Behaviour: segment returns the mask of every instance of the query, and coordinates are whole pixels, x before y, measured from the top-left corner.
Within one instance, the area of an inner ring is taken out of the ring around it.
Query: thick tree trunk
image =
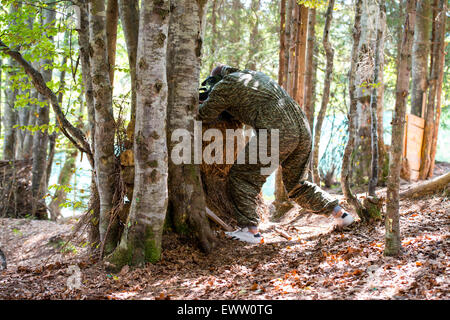
[[[198,89],[201,53],[202,47],[202,28],[205,16],[205,4],[198,0],[179,0],[172,8],[170,20],[167,61],[168,101],[168,146],[169,154],[172,154],[173,148],[179,142],[173,140],[173,132],[178,129],[186,129],[190,134],[187,139],[194,135],[194,121],[198,107]],[[193,235],[198,239],[202,249],[207,252],[211,251],[214,238],[205,213],[206,204],[200,176],[200,170],[198,165],[194,163],[193,153],[187,163],[174,163],[173,159],[169,160],[169,178],[168,182],[169,194],[169,210],[173,226],[176,232],[188,235]]]
[[[136,108],[136,61],[139,30],[139,25],[135,22],[139,20],[139,4],[138,0],[119,0],[119,10],[121,22],[125,38],[127,48],[131,82],[131,98],[130,121],[127,129],[127,133],[129,140],[133,142]]]
[[[329,40],[329,34],[331,23],[333,18],[334,0],[330,0],[328,6],[327,10],[325,14],[325,24],[323,34],[323,39],[322,41],[326,55],[326,68],[324,84],[321,107],[316,121],[314,136],[314,140],[312,160],[313,164],[312,166],[313,170],[313,180],[315,184],[320,185],[320,180],[318,168],[319,154],[319,145],[322,125],[326,112],[327,106],[329,101],[330,89],[331,85],[333,68],[334,50]]]
[[[120,243],[108,260],[118,267],[127,264],[138,264],[158,261],[161,256],[161,244],[163,227],[168,203],[168,158],[166,134],[166,115],[168,91],[166,73],[166,60],[169,19],[169,0],[156,1],[146,0],[141,3],[139,41],[137,57],[137,101],[134,143],[135,175],[133,198],[130,211]]]
[[[431,0],[419,0],[417,3],[417,15],[414,35],[414,39],[412,55],[412,79],[411,102],[411,113],[419,117],[422,117],[422,112],[427,86],[428,62],[429,52],[431,9]]]
[[[406,15],[398,68],[398,73],[396,91],[396,97],[395,112],[392,124],[392,139],[390,151],[390,164],[387,191],[385,226],[385,247],[384,254],[390,256],[394,256],[399,254],[401,247],[401,242],[399,220],[399,194],[400,174],[402,155],[406,107],[406,101],[408,94],[410,75],[410,68],[408,62],[410,57],[414,33],[414,28],[416,12],[416,0],[407,0],[407,6]]]
[[[110,83],[107,47],[106,24],[106,11],[105,2],[101,0],[90,1],[90,22],[90,47],[92,48],[91,61],[91,72],[93,87],[95,118],[94,147],[95,151],[94,156],[97,187],[99,192],[100,208],[99,231],[105,254],[110,253],[116,247],[118,232],[118,223],[117,219],[113,219],[112,212],[114,202],[115,182],[117,172],[116,167],[116,158],[114,153],[115,131],[115,122],[113,114],[112,101],[112,88]]]

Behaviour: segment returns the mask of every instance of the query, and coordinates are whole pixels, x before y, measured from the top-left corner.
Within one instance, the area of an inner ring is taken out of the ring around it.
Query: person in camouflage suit
[[[258,129],[267,129],[269,136],[271,129],[279,129],[279,160],[282,170],[282,178],[289,198],[307,210],[321,214],[332,214],[339,219],[338,224],[342,227],[353,222],[352,217],[338,206],[338,201],[314,184],[306,181],[306,176],[312,148],[312,140],[309,124],[303,111],[297,103],[287,94],[285,90],[269,77],[263,73],[250,70],[241,70],[228,66],[220,65],[213,70],[211,75],[219,80],[214,86],[207,99],[201,103],[198,118],[203,121],[213,121],[225,110],[235,118],[255,129],[255,135],[252,139],[259,139]],[[257,243],[261,237],[257,229],[259,218],[256,212],[256,199],[267,177],[261,174],[261,167],[268,167],[258,160],[257,164],[249,164],[249,160],[242,164],[234,163],[230,170],[227,185],[229,197],[233,204],[238,224],[242,229],[230,234],[231,236],[244,241]],[[243,151],[248,160],[250,141]],[[270,135],[266,140],[270,141]]]

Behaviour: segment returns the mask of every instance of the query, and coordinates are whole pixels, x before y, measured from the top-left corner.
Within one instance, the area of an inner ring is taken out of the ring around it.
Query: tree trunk
[[[368,190],[369,196],[375,197],[375,190],[378,183],[379,171],[379,148],[378,141],[379,143],[378,132],[378,109],[379,98],[378,89],[384,85],[380,81],[380,73],[382,72],[380,62],[382,42],[383,42],[383,19],[385,15],[386,8],[385,7],[385,1],[381,0],[379,4],[380,10],[378,21],[378,25],[376,42],[374,71],[373,84],[370,103],[371,121],[371,151],[372,155],[371,168],[371,173]]]
[[[17,113],[14,108],[16,99],[18,93],[17,89],[13,89],[14,78],[16,74],[17,63],[10,57],[7,64],[9,68],[7,72],[5,84],[5,105],[3,117],[4,136],[3,147],[3,160],[15,160],[16,140],[16,130],[14,127],[17,123]],[[18,11],[22,4],[11,4],[10,6],[9,13],[12,15],[17,15]],[[14,45],[14,49],[17,50],[19,45]]]
[[[358,59],[358,50],[361,32],[361,21],[363,0],[357,0],[355,4],[355,14],[353,32],[353,43],[351,57],[351,64],[349,74],[349,89],[350,105],[348,117],[348,125],[349,137],[344,151],[342,163],[341,176],[341,185],[343,194],[345,198],[354,208],[360,218],[365,218],[362,214],[362,205],[350,189],[350,172],[351,158],[354,150],[356,131],[356,110],[357,100],[355,96],[356,86],[355,81]]]
[[[17,66],[13,59],[8,59],[9,70],[6,75],[5,86],[5,105],[3,115],[4,141],[3,139],[3,160],[15,160],[16,136],[16,130],[14,127],[17,123],[17,113],[14,108],[15,103],[17,94],[17,89],[13,89],[13,79],[16,73],[14,70]]]
[[[254,18],[254,22],[253,24],[249,42],[249,57],[246,68],[252,70],[256,70],[256,66],[257,56],[260,50],[261,39],[258,28],[259,28],[259,20],[261,0],[252,0],[251,6],[251,10],[253,14]]]
[[[399,193],[400,199],[413,198],[420,197],[431,194],[435,194],[445,189],[449,186],[450,182],[450,172],[447,173],[428,181],[423,182],[415,186],[403,191]]]
[[[49,138],[48,131],[47,129],[43,130],[38,130],[33,137],[33,145],[32,152],[33,156],[32,177],[32,195],[35,201],[40,201],[47,190],[47,154]],[[50,114],[49,100],[44,95],[40,94],[38,98],[39,101],[46,104],[43,106],[37,106],[37,113],[36,126],[49,126]],[[52,80],[52,73],[53,59],[49,58],[43,58],[40,63],[41,73],[46,84]],[[53,5],[47,10],[43,10],[43,24],[51,27],[55,26],[56,13]],[[53,41],[53,36],[47,34],[46,36],[51,44]],[[35,214],[35,209],[33,209],[33,217]]]
[[[211,49],[210,47],[211,53],[211,62],[209,68],[209,70],[213,70],[214,66],[215,61],[216,63],[216,58],[215,54],[216,50],[216,39],[219,38],[217,27],[217,8],[218,0],[214,0],[212,1],[211,22]]]
[[[314,56],[315,50],[315,35],[316,13],[316,9],[312,8],[309,9],[308,26],[307,46],[306,63],[306,67],[304,85],[305,98],[304,99],[304,109],[311,129],[311,131],[313,127],[314,111],[314,103],[313,94],[316,85],[314,79],[314,74],[316,67]]]
[[[139,25],[135,22],[139,20],[139,4],[138,0],[119,0],[119,10],[121,22],[125,38],[127,48],[131,82],[131,98],[130,121],[127,130],[127,135],[130,141],[133,141],[136,109],[136,61],[139,30]]]
[[[65,154],[65,161],[63,166],[59,174],[57,182],[58,186],[61,187],[69,185],[69,184],[74,173],[77,155],[78,155],[78,149],[68,150]],[[61,215],[61,209],[60,205],[66,202],[67,194],[64,188],[58,188],[55,192],[49,205],[51,220],[56,221]]]
[[[120,244],[108,259],[116,266],[120,267],[126,264],[138,264],[158,261],[161,256],[161,244],[163,227],[168,203],[168,187],[167,180],[168,176],[166,128],[166,114],[168,90],[166,76],[166,56],[170,6],[168,0],[155,1],[145,0],[142,4],[140,15],[139,41],[137,57],[137,99],[134,144],[135,176],[133,197],[130,210]]]
[[[431,160],[431,152],[433,144],[433,137],[435,130],[436,132],[435,126],[439,126],[439,122],[436,122],[435,116],[439,107],[437,105],[436,100],[438,93],[441,89],[438,87],[441,70],[439,70],[441,61],[440,55],[444,54],[445,49],[441,49],[446,41],[441,38],[445,35],[445,21],[446,16],[444,10],[446,1],[440,0],[437,8],[435,8],[436,12],[436,17],[433,22],[433,37],[431,66],[431,70],[429,82],[429,86],[428,99],[426,109],[425,123],[421,159],[421,165],[419,173],[419,179],[424,180],[433,175],[430,171],[432,161]],[[436,6],[438,1],[437,0],[435,4]]]
[[[430,152],[430,164],[429,177],[432,177],[434,169],[435,163],[435,157],[437,149],[437,143],[441,111],[441,104],[443,85],[443,79],[445,67],[445,54],[446,56],[445,48],[446,50],[445,33],[446,28],[445,25],[446,20],[445,18],[441,25],[440,34],[440,45],[439,62],[438,66],[439,74],[437,84],[436,105],[436,109],[435,124],[434,128],[432,144]],[[444,2],[442,11],[443,13],[447,12],[447,4],[448,3]]]
[[[356,153],[353,161],[354,173],[353,179],[355,183],[360,185],[367,183],[371,175],[371,138],[370,103],[371,89],[369,84],[373,84],[375,52],[376,51],[377,23],[379,19],[379,7],[376,2],[369,0],[363,0],[361,26],[361,33],[358,50],[358,65],[355,78],[356,84],[356,89],[355,96],[357,99],[357,133],[355,137],[355,147]]]
[[[118,0],[107,0],[106,23],[107,47],[108,56],[109,70],[110,83],[113,88],[114,80],[114,76],[116,56],[117,31],[118,23],[119,11],[118,4]]]
[[[284,70],[286,45],[286,41],[285,37],[286,31],[286,0],[281,0],[280,5],[280,31],[279,36],[280,34],[279,56],[278,80],[278,84],[281,86],[284,86],[285,76]]]
[[[118,224],[117,219],[113,219],[112,212],[114,202],[115,182],[117,172],[116,167],[116,158],[114,153],[115,131],[115,124],[112,105],[112,88],[110,83],[107,47],[106,24],[106,13],[105,2],[101,0],[90,1],[90,47],[92,48],[91,61],[91,72],[93,87],[95,118],[94,145],[95,172],[100,204],[100,214],[99,225],[100,239],[106,254],[110,253],[114,249],[117,242],[118,230]]]
[[[203,1],[180,0],[172,7],[170,20],[167,61],[168,101],[168,150],[171,155],[177,141],[172,140],[174,131],[182,128],[187,130],[190,134],[187,139],[194,135],[194,121],[198,105],[198,89],[202,44],[202,28],[205,16],[205,5]],[[169,210],[172,223],[176,232],[187,235],[195,235],[204,251],[211,252],[214,238],[205,213],[206,204],[200,176],[200,170],[198,165],[194,163],[193,153],[188,162],[176,163],[169,161],[169,178],[168,182],[169,194]]]
[[[411,102],[411,113],[419,117],[422,117],[423,102],[425,98],[427,86],[428,61],[429,53],[430,30],[431,10],[430,11],[431,4],[431,0],[419,0],[417,3],[417,15],[414,35],[414,39],[412,55],[412,79]]]
[[[416,12],[416,0],[408,0],[407,3],[406,15],[398,68],[398,73],[396,91],[395,113],[392,123],[392,138],[390,152],[390,163],[387,192],[385,227],[385,247],[384,254],[388,256],[394,256],[399,254],[401,247],[401,242],[399,220],[399,192],[400,174],[404,134],[406,106],[406,101],[408,94],[410,75],[410,69],[408,62],[410,57],[414,33],[414,28]]]
[[[301,107],[304,111],[304,89],[305,71],[306,67],[305,65],[307,37],[308,15],[308,8],[303,5],[299,5],[298,12],[298,21],[296,42],[295,49],[295,72],[293,90],[293,94],[292,96]]]
[[[319,145],[322,125],[326,112],[327,106],[329,101],[330,89],[332,78],[333,67],[334,51],[330,42],[329,41],[329,34],[331,23],[333,18],[334,0],[330,0],[328,6],[327,10],[325,14],[325,24],[323,34],[323,39],[322,41],[326,55],[326,68],[324,84],[321,107],[316,121],[314,136],[314,142],[312,159],[313,165],[312,164],[313,172],[313,180],[315,184],[320,185],[320,180],[318,168],[319,152]]]

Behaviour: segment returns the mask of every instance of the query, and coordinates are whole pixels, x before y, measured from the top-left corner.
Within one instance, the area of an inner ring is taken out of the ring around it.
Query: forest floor
[[[429,299],[450,300],[450,202],[446,196],[435,195],[413,200],[403,200],[400,204],[400,222],[403,248],[400,257],[383,257],[384,243],[384,223],[380,222],[369,226],[357,223],[345,231],[335,231],[333,221],[326,217],[310,214],[298,214],[298,208],[294,208],[277,225],[264,220],[262,225],[265,241],[262,245],[251,245],[228,239],[218,230],[219,245],[214,249],[214,254],[206,255],[176,235],[171,234],[164,236],[162,261],[139,268],[124,267],[118,274],[110,273],[105,265],[90,258],[87,252],[85,234],[70,240],[71,231],[76,222],[71,219],[59,223],[26,219],[0,219],[0,245],[8,260],[8,268],[0,273],[0,299],[232,299],[236,300],[261,299]],[[80,268],[81,288],[71,290],[68,286],[76,264]],[[292,240],[281,237],[274,227],[288,233]],[[384,190],[380,189],[378,195],[383,196]],[[62,245],[70,239],[68,246]]]

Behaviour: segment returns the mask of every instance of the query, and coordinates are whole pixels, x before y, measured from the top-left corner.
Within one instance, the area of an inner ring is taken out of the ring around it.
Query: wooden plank
[[[228,225],[213,212],[207,207],[206,208],[206,212],[207,216],[217,224],[227,231],[233,231],[233,229]]]
[[[419,171],[421,163],[421,154],[425,122],[423,118],[410,114],[406,114],[406,121],[404,142],[404,146],[403,155],[408,161],[409,166],[410,170],[410,176],[413,181],[418,180]]]

